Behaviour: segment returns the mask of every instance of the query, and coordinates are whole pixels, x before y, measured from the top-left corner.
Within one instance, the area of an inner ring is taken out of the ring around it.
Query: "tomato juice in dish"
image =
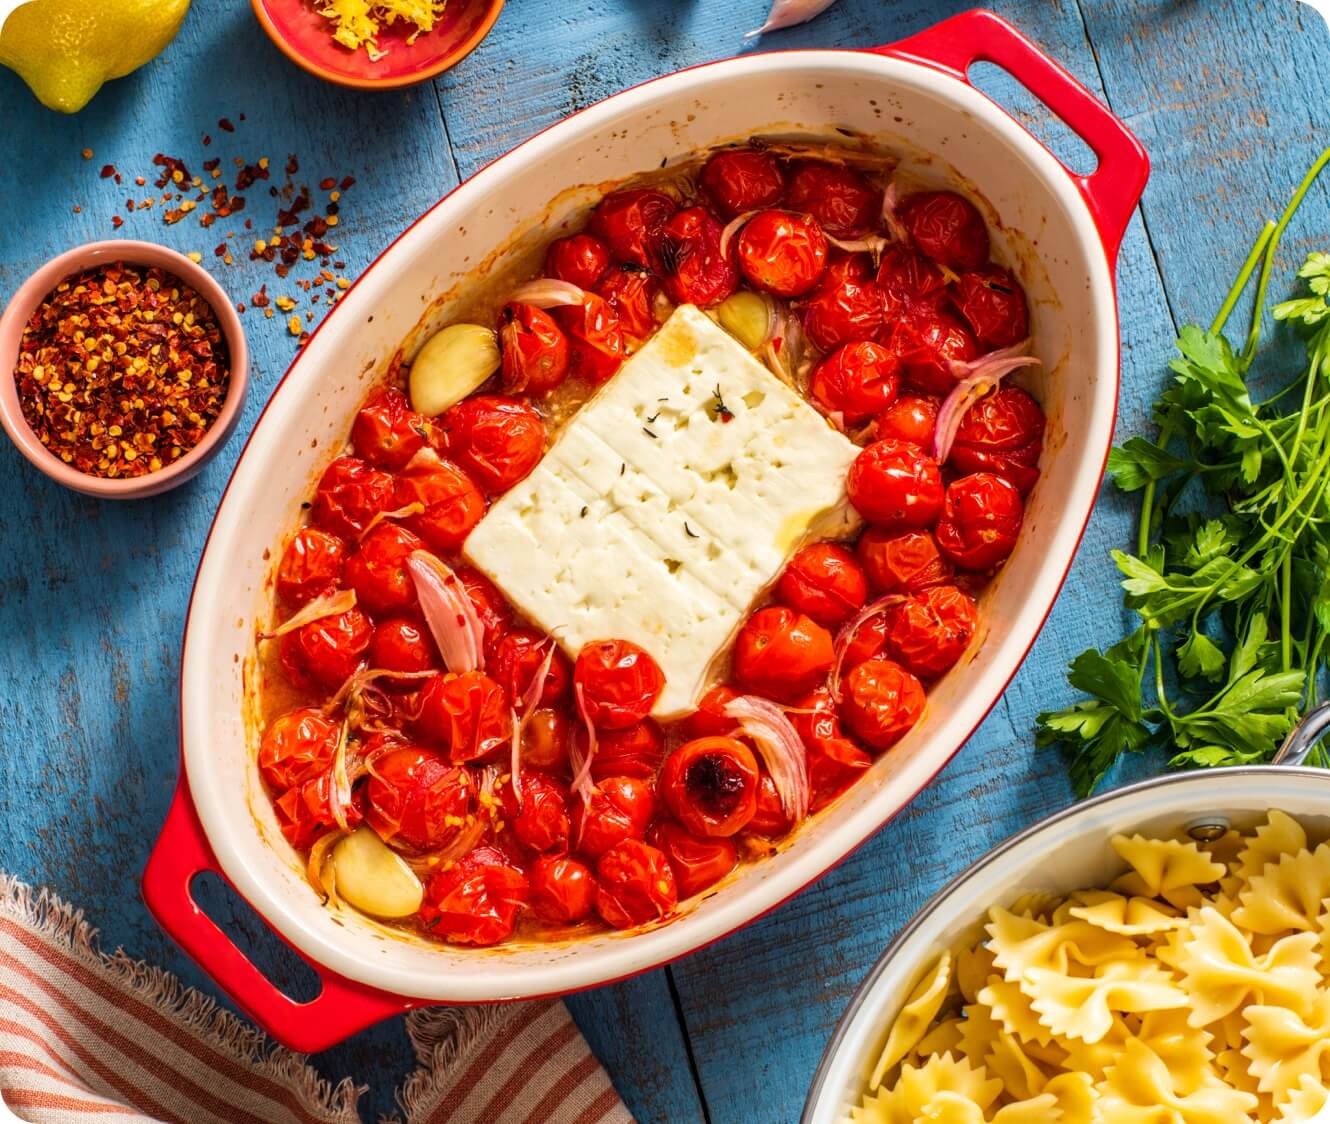
[[[975,595],[1012,551],[1038,471],[1045,417],[1035,399],[1003,377],[1029,364],[1026,296],[1012,273],[989,260],[989,232],[975,206],[953,191],[904,191],[888,157],[859,150],[759,143],[716,151],[684,173],[605,194],[583,229],[549,242],[540,275],[510,289],[491,315],[444,326],[355,415],[346,451],[327,466],[275,570],[274,628],[263,636],[260,770],[286,839],[307,858],[310,883],[330,901],[454,944],[487,945],[657,924],[746,861],[756,861],[846,789],[920,719],[929,685],[957,664],[976,633]]]

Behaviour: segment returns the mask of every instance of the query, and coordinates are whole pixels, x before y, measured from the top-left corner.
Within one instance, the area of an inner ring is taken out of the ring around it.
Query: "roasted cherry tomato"
[[[405,394],[399,389],[391,387],[375,392],[356,415],[351,432],[351,441],[355,453],[371,464],[390,470],[402,467],[425,445],[424,420],[411,407]]]
[[[731,734],[739,724],[725,713],[726,705],[739,696],[739,692],[729,685],[718,685],[708,690],[699,701],[698,708],[683,720],[683,733],[690,739]]]
[[[413,746],[404,746],[377,757],[366,789],[368,802],[367,820],[385,842],[424,852],[440,849],[457,835],[465,819],[472,814],[475,795],[474,783],[468,770],[448,762],[436,752]]]
[[[598,295],[603,297],[617,317],[623,333],[634,339],[643,339],[653,334],[659,325],[656,316],[656,305],[660,287],[654,275],[641,267],[616,264],[607,271],[595,290]]]
[[[570,350],[567,338],[556,322],[546,311],[529,304],[509,304],[502,310],[499,336],[502,354],[502,379],[505,392],[544,395],[557,388],[567,376],[570,364]]]
[[[674,875],[679,898],[688,898],[716,884],[736,867],[738,859],[737,848],[731,839],[724,837],[698,837],[677,824],[661,821],[652,827],[649,842],[666,856]]]
[[[790,210],[811,214],[829,234],[841,238],[864,234],[878,225],[881,216],[882,192],[856,171],[847,167],[816,162],[800,162],[789,175],[785,204]]]
[[[812,799],[809,806],[819,810],[851,785],[871,764],[872,758],[844,732],[830,691],[824,687],[799,700],[797,711],[791,714],[791,721],[805,745]]]
[[[952,467],[961,473],[990,472],[1010,481],[1024,496],[1039,478],[1038,462],[1042,451],[1045,417],[1039,406],[1027,392],[1017,386],[1003,385],[995,392],[980,400],[964,415],[956,432],[949,458]]]
[[[568,850],[571,828],[567,789],[562,783],[543,773],[533,770],[524,770],[519,778],[520,798],[515,792],[510,779],[499,788],[504,815],[519,842],[537,852],[562,854]]]
[[[417,725],[422,735],[447,750],[452,761],[462,763],[484,761],[497,757],[501,751],[509,749],[512,729],[509,702],[502,687],[492,679],[477,670],[461,673],[448,673],[426,680],[420,692]]]
[[[569,720],[563,712],[555,708],[538,708],[526,719],[522,731],[521,757],[525,764],[551,772],[567,773],[569,760]]]
[[[932,586],[887,609],[889,629],[888,649],[892,657],[920,679],[936,679],[954,666],[964,653],[973,637],[977,621],[977,612],[973,599],[953,585]]]
[[[789,701],[810,690],[826,675],[834,661],[832,638],[827,630],[805,615],[789,608],[772,606],[762,609],[752,615],[740,629],[734,651],[734,675],[741,685],[759,694],[783,701]]]
[[[468,566],[453,566],[454,572],[466,591],[482,625],[484,636],[484,650],[487,659],[492,657],[500,640],[512,625],[513,610],[497,587],[482,573]]]
[[[511,936],[519,912],[530,894],[526,876],[497,849],[485,846],[476,848],[452,866],[433,875],[427,884],[419,916],[426,932],[435,937],[454,943],[479,946],[493,945]]]
[[[574,673],[574,682],[581,690],[581,703],[589,720],[599,729],[623,729],[646,718],[665,684],[664,675],[652,657],[637,645],[624,640],[603,640],[587,643],[578,653]]]
[[[357,670],[372,640],[373,627],[368,617],[359,608],[351,608],[347,612],[317,619],[281,637],[279,652],[282,665],[293,682],[298,686],[307,689],[315,685],[334,691]]]
[[[872,339],[878,335],[883,325],[882,294],[873,280],[844,279],[831,283],[828,276],[803,303],[802,313],[805,332],[816,347],[825,352],[855,341]]]
[[[334,591],[340,586],[347,546],[340,537],[312,526],[301,527],[287,544],[276,574],[276,591],[288,605],[301,606],[323,594]]]
[[[851,504],[870,522],[889,529],[926,528],[936,521],[943,505],[944,492],[938,464],[916,445],[893,440],[881,440],[869,445],[859,453],[849,470],[847,488]]]
[[[868,340],[844,344],[816,365],[811,376],[810,394],[815,403],[825,414],[840,413],[846,426],[856,426],[892,404],[897,396],[900,380],[900,362],[894,354],[881,344]]]
[[[879,751],[889,749],[914,726],[925,708],[925,696],[923,688],[916,676],[889,659],[872,659],[855,667],[844,680],[842,687],[841,716],[852,732],[870,746]]]
[[[403,523],[437,553],[450,554],[459,550],[466,537],[483,516],[486,509],[485,499],[479,489],[463,469],[429,450],[423,452],[397,474],[394,485],[394,502],[398,510],[419,502],[424,511],[404,519]]]
[[[558,309],[556,315],[568,338],[570,353],[570,372],[594,385],[600,385],[613,376],[622,364],[627,354],[624,330],[617,311],[605,299],[593,292],[587,292],[582,304]]]
[[[937,418],[940,407],[940,400],[932,396],[902,395],[876,418],[875,431],[877,439],[893,439],[913,443],[928,451],[932,449]]]
[[[445,450],[470,476],[480,487],[491,494],[502,493],[527,476],[543,456],[546,433],[544,422],[534,408],[519,400],[498,396],[473,396],[462,400],[445,412],[440,420]]]
[[[530,903],[532,910],[540,919],[553,924],[570,924],[582,921],[589,917],[593,909],[596,886],[592,872],[583,862],[564,856],[542,856],[531,865],[528,875],[530,886]]]
[[[743,274],[755,287],[785,297],[800,296],[812,290],[822,277],[828,254],[826,237],[815,220],[785,211],[769,210],[760,212],[745,224],[738,240],[738,260]]]
[[[601,239],[583,232],[553,241],[548,247],[545,262],[545,271],[549,276],[569,283],[583,289],[594,288],[612,264],[610,249]]]
[[[374,632],[369,657],[371,667],[403,672],[420,672],[438,668],[440,661],[436,646],[428,631],[416,621],[406,618],[390,618],[379,623]],[[393,682],[390,678],[380,681],[385,688],[392,688]],[[415,685],[410,681],[406,681],[408,688]]]
[[[965,373],[964,365],[972,362],[980,354],[977,343],[967,327],[949,313],[925,308],[917,308],[893,325],[885,344],[899,356],[906,380],[912,386],[928,394],[947,395]]]
[[[900,217],[918,249],[929,258],[954,270],[979,268],[989,258],[989,237],[983,218],[973,204],[958,194],[946,190],[914,194],[906,198],[900,206]]]
[[[503,688],[512,705],[520,711],[526,694],[552,647],[553,653],[536,706],[553,703],[567,693],[571,680],[571,663],[551,637],[532,629],[518,628],[506,633],[498,643],[488,670]]]
[[[897,319],[916,306],[937,307],[945,297],[947,281],[938,266],[902,243],[894,243],[884,251],[877,270],[877,284],[883,300],[884,315],[891,320]]]
[[[598,731],[596,753],[591,764],[591,777],[598,781],[614,776],[627,776],[649,779],[655,777],[664,756],[664,736],[658,725],[649,718],[623,729]],[[587,733],[584,726],[578,726],[573,735],[580,753],[585,755],[587,747]]]
[[[328,770],[281,794],[273,803],[280,830],[291,845],[298,850],[306,850],[320,834],[338,825],[333,810],[333,774]],[[364,819],[363,798],[357,792],[343,812],[347,827],[354,830]]]
[[[739,277],[732,244],[723,255],[719,242],[723,228],[721,222],[704,207],[697,206],[676,212],[663,227],[658,253],[664,290],[675,304],[691,303],[703,308],[713,307],[738,289]]]
[[[673,815],[688,831],[701,836],[732,836],[745,827],[755,812],[759,771],[753,752],[743,743],[730,737],[708,737],[690,741],[680,746],[666,759],[660,781],[662,794]]]
[[[654,269],[659,265],[657,255],[663,227],[679,207],[670,196],[654,189],[638,188],[618,191],[605,196],[594,210],[591,219],[591,229],[607,243],[616,260]]]
[[[627,839],[601,856],[596,868],[597,880],[596,909],[602,918],[615,929],[627,929],[657,920],[672,912],[677,905],[678,893],[672,869],[665,855],[658,849],[637,839]]]
[[[744,212],[774,207],[780,203],[784,192],[784,177],[778,164],[770,155],[753,149],[731,149],[715,153],[706,161],[699,176],[701,187],[724,218],[730,219]]]
[[[1023,521],[1024,509],[1019,491],[1008,481],[992,473],[979,472],[961,478],[948,485],[944,510],[935,530],[939,547],[958,567],[968,570],[988,570],[1004,561],[1014,548]]]
[[[770,839],[778,838],[786,834],[792,826],[790,819],[784,809],[780,796],[770,775],[764,771],[759,778],[758,790],[755,813],[745,829],[745,835],[755,835]]]
[[[574,849],[588,856],[597,857],[625,839],[642,839],[653,817],[656,803],[652,780],[634,777],[609,777],[597,783],[588,802],[574,799],[572,817],[572,840]]]
[[[953,571],[950,562],[942,555],[932,532],[925,530],[894,531],[870,526],[861,536],[856,546],[856,552],[870,587],[877,593],[913,593],[930,586],[950,581]]]
[[[377,614],[402,612],[418,604],[415,586],[406,565],[411,553],[425,548],[424,541],[404,527],[389,520],[378,524],[363,538],[358,549],[348,557],[345,567],[345,584],[356,592],[357,602]]]
[[[777,585],[776,594],[780,601],[825,626],[835,626],[845,622],[864,605],[867,595],[867,584],[864,572],[853,553],[845,547],[835,543],[816,543],[799,550],[788,564]]]
[[[841,657],[841,670],[842,674],[861,663],[884,654],[886,649],[887,637],[887,625],[883,614],[878,613],[871,616],[858,626],[854,632],[845,642]]]
[[[261,772],[266,782],[279,793],[302,784],[328,769],[332,764],[340,734],[340,726],[327,718],[316,708],[301,707],[273,720],[263,732],[258,759]]]
[[[320,479],[312,506],[312,515],[315,523],[347,539],[355,540],[378,512],[392,509],[393,502],[393,478],[388,473],[373,467],[356,457],[342,456],[330,463]]]
[[[990,348],[1009,347],[1025,339],[1029,335],[1028,309],[1024,291],[1010,271],[988,264],[980,269],[964,272],[956,283],[953,299],[957,310],[968,323],[980,343]]]

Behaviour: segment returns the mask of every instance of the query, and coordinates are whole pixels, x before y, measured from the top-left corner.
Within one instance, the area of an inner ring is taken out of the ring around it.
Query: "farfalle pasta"
[[[989,911],[978,939],[944,952],[923,970],[890,1031],[858,1104],[847,1113],[850,1124],[1330,1124],[1330,843],[1313,844],[1301,823],[1276,810],[1249,833],[1230,831],[1209,843],[1119,835],[1109,841],[1126,868],[1108,887],[1079,890],[1065,897],[1033,892]]]

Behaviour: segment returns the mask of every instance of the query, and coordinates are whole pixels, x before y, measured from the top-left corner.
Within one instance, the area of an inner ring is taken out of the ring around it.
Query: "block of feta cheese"
[[[653,655],[667,681],[652,715],[667,720],[691,711],[708,684],[708,672],[761,593],[778,577],[791,553],[812,539],[846,537],[858,522],[846,498],[846,473],[859,449],[700,310],[686,304],[575,414],[533,472],[496,502],[466,540],[464,555],[499,586],[516,609],[557,639],[573,658],[585,642],[609,638],[631,640]]]

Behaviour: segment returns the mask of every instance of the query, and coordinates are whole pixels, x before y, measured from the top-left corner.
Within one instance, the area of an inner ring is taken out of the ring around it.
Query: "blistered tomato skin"
[[[985,264],[989,256],[989,236],[983,219],[972,203],[954,192],[938,191],[915,194],[906,198],[900,209],[902,220],[915,244],[927,257],[954,270],[975,269]]]
[[[684,735],[690,739],[731,734],[739,724],[725,713],[725,706],[739,696],[739,692],[729,685],[718,685],[709,689],[699,701],[698,708],[683,720]]]
[[[901,317],[914,307],[937,308],[945,300],[947,282],[938,266],[902,243],[894,243],[886,248],[880,260],[876,277],[878,289],[882,296],[884,316],[890,321]]]
[[[366,788],[368,802],[367,821],[384,841],[391,845],[423,852],[439,849],[456,836],[464,820],[473,812],[474,786],[467,770],[451,764],[433,751],[405,745],[378,757]]]
[[[874,659],[861,664],[850,672],[843,684],[841,707],[841,716],[851,732],[875,750],[884,751],[896,744],[917,722],[925,706],[924,690],[918,679],[906,669],[889,659]]]
[[[583,289],[593,289],[611,266],[611,255],[609,247],[600,239],[584,232],[552,241],[547,251],[545,270],[549,276],[569,283]]]
[[[776,596],[784,604],[808,616],[821,625],[832,627],[842,624],[864,605],[867,595],[867,581],[863,570],[854,554],[844,546],[832,543],[816,543],[799,550],[789,562],[777,585]]]
[[[623,327],[618,314],[606,299],[593,292],[587,292],[582,305],[557,309],[556,318],[567,335],[569,343],[571,373],[593,385],[600,385],[609,380],[619,369],[627,355],[627,347]]]
[[[810,390],[814,403],[826,414],[840,414],[846,426],[857,426],[894,402],[899,391],[901,366],[898,358],[884,346],[869,340],[846,344],[819,362],[812,372]]]
[[[775,839],[787,834],[792,825],[785,811],[778,792],[770,775],[764,771],[759,779],[756,807],[754,815],[745,828],[745,835],[753,835],[768,839]]]
[[[450,867],[433,875],[427,885],[419,916],[426,932],[437,938],[453,943],[481,946],[493,945],[508,938],[514,930],[518,914],[529,896],[529,886],[526,876],[499,851],[490,847],[479,847]]]
[[[316,708],[303,707],[282,715],[269,724],[262,736],[258,760],[263,778],[278,794],[306,782],[331,767],[340,735],[340,726],[326,717]]]
[[[356,454],[374,466],[391,470],[401,468],[425,445],[423,418],[412,410],[405,394],[398,388],[386,388],[373,394],[358,413],[352,427],[351,441]]]
[[[845,644],[841,664],[842,675],[859,664],[885,654],[887,642],[887,625],[883,614],[879,613],[870,617],[859,626]]]
[[[785,187],[783,174],[777,162],[769,155],[752,149],[733,149],[716,153],[709,157],[699,174],[702,188],[724,218],[731,219],[744,212],[774,207],[781,202]]]
[[[609,777],[596,784],[589,802],[574,801],[572,813],[572,845],[574,850],[593,858],[599,857],[616,844],[629,839],[642,840],[657,808],[652,780],[634,777]]]
[[[938,397],[907,394],[899,397],[875,419],[875,434],[877,439],[893,439],[912,443],[927,451],[933,448],[936,423],[941,403]]]
[[[483,629],[485,659],[492,659],[499,642],[513,624],[513,610],[495,585],[482,573],[469,566],[456,565],[452,568],[466,591]]]
[[[583,862],[564,856],[542,856],[531,865],[529,872],[531,910],[538,918],[552,924],[573,924],[587,919],[593,911],[596,886],[592,872]]]
[[[1016,487],[998,475],[980,472],[960,478],[948,486],[944,511],[935,530],[939,547],[958,568],[976,571],[989,570],[1006,560],[1015,546],[1023,522],[1024,506]]]
[[[941,585],[928,588],[888,610],[889,634],[888,648],[891,656],[916,676],[925,680],[936,679],[954,666],[965,652],[973,638],[977,622],[977,612],[973,599],[954,586]]]
[[[962,274],[956,283],[953,298],[957,310],[967,322],[981,344],[993,349],[1009,347],[1027,338],[1029,333],[1028,310],[1024,290],[1009,271],[992,264]]]
[[[335,591],[341,583],[343,567],[346,555],[346,544],[340,537],[312,526],[301,527],[287,544],[277,571],[275,582],[278,596],[289,605],[301,606],[324,594]]]
[[[647,718],[665,684],[664,675],[652,657],[637,645],[620,639],[589,642],[579,651],[574,670],[574,685],[580,685],[583,705],[590,721],[599,729],[623,729]]]
[[[714,307],[738,289],[739,277],[732,243],[725,254],[721,254],[720,241],[723,228],[721,222],[705,208],[699,206],[676,212],[663,227],[658,253],[666,295],[677,304],[691,303],[703,308]]]
[[[892,531],[870,526],[861,536],[856,546],[856,554],[872,589],[876,594],[912,593],[950,580],[954,571],[951,563],[941,552],[933,532],[926,530]]]
[[[646,779],[654,778],[664,757],[665,739],[660,727],[649,718],[622,729],[599,731],[597,751],[592,761],[591,774],[593,780],[599,781],[615,776],[624,776]],[[584,727],[579,726],[572,734],[580,752],[585,755],[587,744],[587,734]]]
[[[806,333],[815,346],[825,352],[855,341],[873,339],[881,332],[883,324],[882,294],[873,280],[844,279],[830,284],[828,275],[803,305],[803,324]]]
[[[313,520],[318,525],[348,540],[356,540],[377,513],[393,508],[393,477],[356,457],[342,456],[333,461],[324,472],[317,487],[312,507]]]
[[[373,668],[413,673],[440,668],[440,659],[432,638],[419,621],[407,618],[390,618],[379,623],[375,629],[370,649],[369,662]],[[390,677],[379,682],[384,689],[391,689],[396,685]],[[417,683],[407,680],[402,686],[411,690]]]
[[[420,692],[417,727],[423,737],[447,751],[451,760],[459,764],[491,760],[510,748],[511,714],[505,693],[498,683],[478,670],[456,674],[448,673],[426,680]]]
[[[827,262],[828,246],[824,233],[814,220],[787,211],[767,210],[756,215],[744,226],[738,240],[739,265],[744,275],[755,288],[786,297],[800,296],[812,290],[822,277]]]
[[[452,554],[459,550],[466,537],[485,514],[486,506],[484,496],[464,470],[449,460],[440,458],[431,452],[418,456],[396,476],[394,483],[394,504],[397,511],[418,502],[424,510],[403,519],[403,524],[420,537],[431,550],[439,554]]]
[[[882,440],[872,443],[858,454],[849,471],[847,485],[850,501],[858,512],[871,523],[887,529],[896,530],[929,527],[936,521],[943,507],[944,492],[940,470],[935,461],[914,444],[891,440]]]
[[[499,789],[505,817],[519,842],[534,852],[562,854],[569,849],[571,829],[567,790],[563,784],[539,771],[527,770],[520,777],[520,798],[515,792],[511,782],[506,783]]]
[[[640,267],[615,264],[609,269],[596,287],[595,293],[603,298],[617,317],[622,333],[631,338],[639,340],[650,336],[660,325],[656,317],[656,305],[660,287],[655,275]]]
[[[357,602],[376,614],[395,613],[410,609],[418,603],[414,583],[405,565],[413,552],[424,549],[424,542],[409,530],[391,521],[384,521],[375,526],[362,540],[359,547],[347,560],[345,567],[345,583],[356,592]]]
[[[596,869],[598,888],[596,896],[596,909],[604,921],[617,929],[628,929],[658,920],[672,912],[677,905],[678,891],[672,869],[665,855],[658,849],[639,840],[631,839],[623,842],[601,856]]]
[[[674,875],[679,897],[685,899],[699,893],[720,881],[734,869],[738,860],[737,848],[732,840],[726,837],[698,837],[676,823],[660,822],[653,826],[649,842],[666,856]]]
[[[739,740],[727,737],[708,737],[688,742],[677,748],[666,760],[660,780],[662,794],[672,814],[690,833],[707,837],[729,837],[743,829],[755,814],[759,774],[757,762],[751,750]]]
[[[604,240],[616,260],[654,269],[658,266],[658,251],[663,227],[679,207],[672,198],[660,191],[641,188],[618,191],[604,197],[592,213],[591,229]]]
[[[273,801],[279,828],[292,847],[302,851],[309,848],[320,835],[338,825],[333,812],[333,792],[331,771],[324,771],[301,784],[289,789]],[[343,809],[347,828],[354,830],[363,821],[362,799],[358,795]]]
[[[952,445],[949,462],[954,469],[963,473],[990,472],[1010,481],[1024,496],[1039,479],[1038,463],[1042,451],[1045,417],[1040,407],[1026,391],[1013,385],[1004,385],[978,402],[963,417]]]
[[[812,798],[810,806],[820,809],[851,785],[873,763],[869,754],[846,734],[830,691],[825,686],[798,700],[797,711],[791,714],[791,721],[805,745]]]
[[[805,615],[789,608],[773,606],[759,610],[740,629],[734,651],[735,680],[751,691],[779,701],[791,701],[812,688],[828,673],[834,661],[832,637],[827,630]]]
[[[543,456],[546,435],[544,422],[534,408],[522,401],[502,396],[475,396],[464,399],[445,412],[440,419],[440,429],[446,452],[482,489],[491,494],[503,493],[528,475]]]
[[[567,773],[569,768],[569,748],[570,726],[568,719],[562,710],[548,707],[536,709],[525,721],[522,731],[521,758],[524,764],[562,775]]]
[[[281,637],[279,652],[281,662],[289,677],[296,685],[308,688],[316,685],[334,692],[359,668],[372,640],[373,628],[368,617],[356,607],[344,613],[315,620]]]
[[[886,344],[899,356],[907,384],[921,391],[945,397],[965,373],[963,365],[971,362],[979,356],[979,346],[967,327],[949,313],[920,308],[893,326]]]
[[[537,706],[555,703],[569,692],[572,671],[570,662],[551,637],[532,629],[518,628],[510,631],[498,642],[489,671],[503,688],[512,705],[521,710],[524,698],[552,647],[553,653],[539,697],[536,702]]]
[[[547,394],[561,385],[567,376],[570,364],[570,351],[567,337],[547,312],[530,304],[509,304],[503,311],[500,332],[502,382],[506,392],[536,395]]]
[[[842,238],[865,234],[879,223],[883,194],[859,173],[847,167],[815,162],[803,162],[795,168],[789,178],[785,203],[790,209],[812,215],[830,235]]]

